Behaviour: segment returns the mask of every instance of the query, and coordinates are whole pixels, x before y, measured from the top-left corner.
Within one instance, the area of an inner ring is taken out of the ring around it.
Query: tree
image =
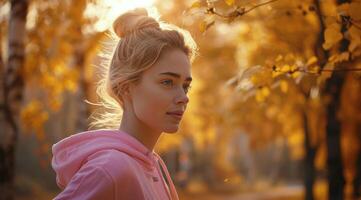
[[[10,0],[11,7],[10,12],[8,34],[8,54],[6,64],[1,61],[1,66],[7,66],[5,68],[1,67],[3,77],[2,75],[3,81],[3,88],[1,96],[2,102],[1,110],[4,121],[2,121],[0,155],[0,172],[1,176],[0,183],[0,192],[4,199],[13,199],[14,190],[15,162],[15,149],[17,140],[19,133],[19,119],[21,107],[21,103],[23,99],[24,79],[24,72],[25,52],[24,48],[25,44],[25,26],[28,7],[28,0]]]
[[[77,84],[81,75],[80,85],[83,85],[91,72],[89,63],[99,45],[99,41],[104,37],[104,32],[95,30],[93,25],[97,20],[97,16],[85,16],[84,13],[87,5],[97,4],[97,1],[48,1],[38,0],[29,2],[25,0],[10,0],[11,7],[9,15],[9,23],[2,21],[2,28],[8,28],[8,35],[1,31],[1,42],[8,40],[9,45],[5,52],[1,51],[1,56],[8,55],[6,64],[1,58],[1,93],[0,97],[1,103],[1,115],[2,119],[1,123],[0,174],[0,192],[5,199],[12,199],[14,194],[15,160],[14,152],[17,146],[17,140],[20,134],[33,132],[40,143],[39,147],[41,166],[46,167],[49,163],[49,142],[44,131],[44,124],[49,118],[49,112],[57,112],[61,107],[64,92],[77,92]],[[27,16],[31,17],[30,22],[25,27]],[[1,6],[7,6],[2,1]],[[22,94],[27,91],[26,96]],[[78,88],[82,91],[83,87]]]
[[[303,120],[303,129],[305,144],[306,165],[310,173],[306,173],[306,199],[313,199],[312,188],[315,177],[312,176],[314,169],[314,161],[317,149],[320,144],[327,141],[328,151],[329,185],[330,183],[329,197],[341,198],[343,190],[343,182],[340,140],[340,126],[336,114],[339,110],[339,99],[343,81],[343,71],[361,71],[354,67],[360,54],[360,27],[358,23],[360,18],[358,10],[360,6],[359,1],[346,2],[342,1],[334,2],[308,1],[296,2],[270,0],[272,1],[259,1],[252,4],[247,4],[240,1],[220,1],[210,2],[196,1],[193,6],[204,10],[204,16],[213,15],[228,21],[232,27],[236,27],[238,21],[250,24],[253,36],[259,28],[264,34],[256,36],[265,38],[256,45],[257,53],[249,53],[247,66],[241,68],[241,72],[233,78],[231,82],[237,92],[241,92],[242,95],[234,95],[234,99],[240,96],[254,97],[260,103],[270,106],[275,95],[280,95],[275,88],[291,91],[295,89],[300,99],[293,97],[286,100],[287,105],[293,102]],[[326,110],[326,126],[327,140],[316,141],[311,138],[326,138],[314,136],[323,134],[308,130],[309,107],[307,103],[314,92],[321,92],[322,104]],[[205,30],[217,25],[218,21],[205,22]],[[251,36],[247,41],[240,41],[240,47],[256,37]],[[256,129],[253,125],[253,132],[263,132],[260,128]],[[292,83],[296,83],[296,87],[287,87]],[[331,95],[331,105],[326,98]],[[236,115],[240,116],[242,114],[237,106],[238,111]],[[287,121],[288,123],[294,117],[290,115]],[[254,116],[250,120],[258,122]],[[277,44],[270,48],[268,44]],[[247,115],[251,112],[256,112],[249,109]],[[281,126],[289,126],[286,124],[281,123]],[[246,122],[242,126],[249,126]],[[262,125],[266,126],[264,120]]]

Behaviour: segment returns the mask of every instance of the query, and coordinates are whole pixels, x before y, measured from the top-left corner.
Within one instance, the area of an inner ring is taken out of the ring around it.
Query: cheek
[[[136,93],[134,100],[134,109],[138,118],[147,123],[158,123],[159,120],[163,120],[165,114],[168,110],[171,102],[171,95],[169,91],[163,90],[159,86],[153,85],[149,85],[142,88]]]

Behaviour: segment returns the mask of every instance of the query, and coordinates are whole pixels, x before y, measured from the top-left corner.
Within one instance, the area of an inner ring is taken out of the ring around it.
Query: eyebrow
[[[179,74],[171,72],[162,72],[164,73],[160,73],[160,75],[168,75],[178,78],[182,77],[179,75]],[[184,80],[188,81],[192,81],[192,77],[188,77]]]

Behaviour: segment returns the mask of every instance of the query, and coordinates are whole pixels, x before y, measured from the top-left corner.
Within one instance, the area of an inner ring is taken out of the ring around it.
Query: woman
[[[99,85],[97,91],[105,106],[116,112],[107,112],[91,124],[94,126],[115,127],[114,129],[101,129],[79,133],[71,136],[53,145],[52,149],[53,153],[52,166],[57,175],[56,180],[59,187],[64,190],[54,199],[129,199],[133,200],[154,199],[178,199],[178,195],[164,163],[154,149],[158,139],[163,132],[168,133],[176,133],[189,100],[187,94],[192,80],[190,67],[196,52],[196,45],[189,33],[175,26],[161,22],[152,17],[148,16],[147,10],[139,8],[127,12],[118,17],[113,24],[114,31],[120,39],[114,52],[106,75]],[[120,110],[124,111],[120,119]]]

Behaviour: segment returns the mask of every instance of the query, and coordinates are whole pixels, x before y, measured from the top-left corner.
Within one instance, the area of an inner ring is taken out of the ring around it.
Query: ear
[[[124,98],[128,98],[129,96],[129,92],[130,94],[129,89],[128,87],[124,87],[123,89],[122,87],[121,93],[123,97]]]
[[[131,95],[130,89],[131,91],[130,85],[128,84],[124,86],[123,86],[122,90],[121,94],[122,92],[123,97],[129,99],[131,97],[130,93]]]

